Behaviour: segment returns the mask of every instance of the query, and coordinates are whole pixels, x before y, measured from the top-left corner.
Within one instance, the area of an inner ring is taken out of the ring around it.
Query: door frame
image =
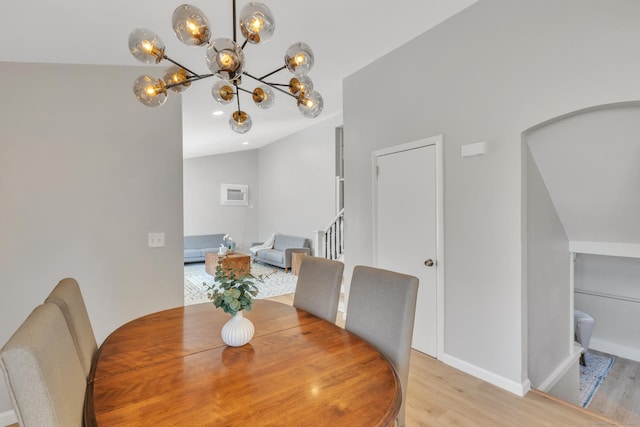
[[[445,277],[444,242],[444,187],[443,183],[444,179],[443,134],[433,136],[373,151],[371,161],[372,203],[371,207],[372,213],[372,263],[377,267],[378,244],[377,225],[378,221],[377,214],[377,161],[378,157],[418,148],[435,145],[436,207],[436,293],[437,297],[436,306],[436,320],[437,324],[436,353],[437,358],[441,359],[444,354],[444,326],[445,322],[444,309],[445,305],[444,282]]]

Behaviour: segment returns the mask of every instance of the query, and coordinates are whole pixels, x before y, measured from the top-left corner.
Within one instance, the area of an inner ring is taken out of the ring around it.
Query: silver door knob
[[[434,265],[434,261],[431,259],[427,259],[424,263],[424,265],[428,267],[432,267]]]

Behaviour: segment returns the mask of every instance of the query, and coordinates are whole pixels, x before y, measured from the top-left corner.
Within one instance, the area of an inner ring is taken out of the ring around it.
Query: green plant
[[[237,275],[232,269],[224,268],[221,259],[216,267],[214,283],[208,285],[205,281],[203,284],[210,292],[208,296],[212,301],[215,307],[222,309],[233,316],[239,311],[244,310],[250,311],[253,302],[253,298],[258,294],[258,290],[254,283],[257,281],[264,283],[265,275],[261,275],[255,276],[251,274]]]

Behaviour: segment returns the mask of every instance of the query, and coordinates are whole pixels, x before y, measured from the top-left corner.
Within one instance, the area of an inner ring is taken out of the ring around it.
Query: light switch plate
[[[165,233],[149,233],[148,236],[148,245],[150,248],[157,247],[164,247],[165,245]]]

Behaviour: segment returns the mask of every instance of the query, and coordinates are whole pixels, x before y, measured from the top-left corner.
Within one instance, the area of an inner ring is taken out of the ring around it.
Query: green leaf
[[[222,264],[222,260],[219,260],[214,277],[214,283],[210,284],[202,283],[210,292],[209,297],[212,301],[215,307],[221,308],[227,313],[234,315],[241,310],[251,310],[253,299],[258,294],[258,290],[254,283],[257,281],[264,282],[265,275],[254,276],[250,274],[244,275],[239,275],[232,270],[223,268]]]

